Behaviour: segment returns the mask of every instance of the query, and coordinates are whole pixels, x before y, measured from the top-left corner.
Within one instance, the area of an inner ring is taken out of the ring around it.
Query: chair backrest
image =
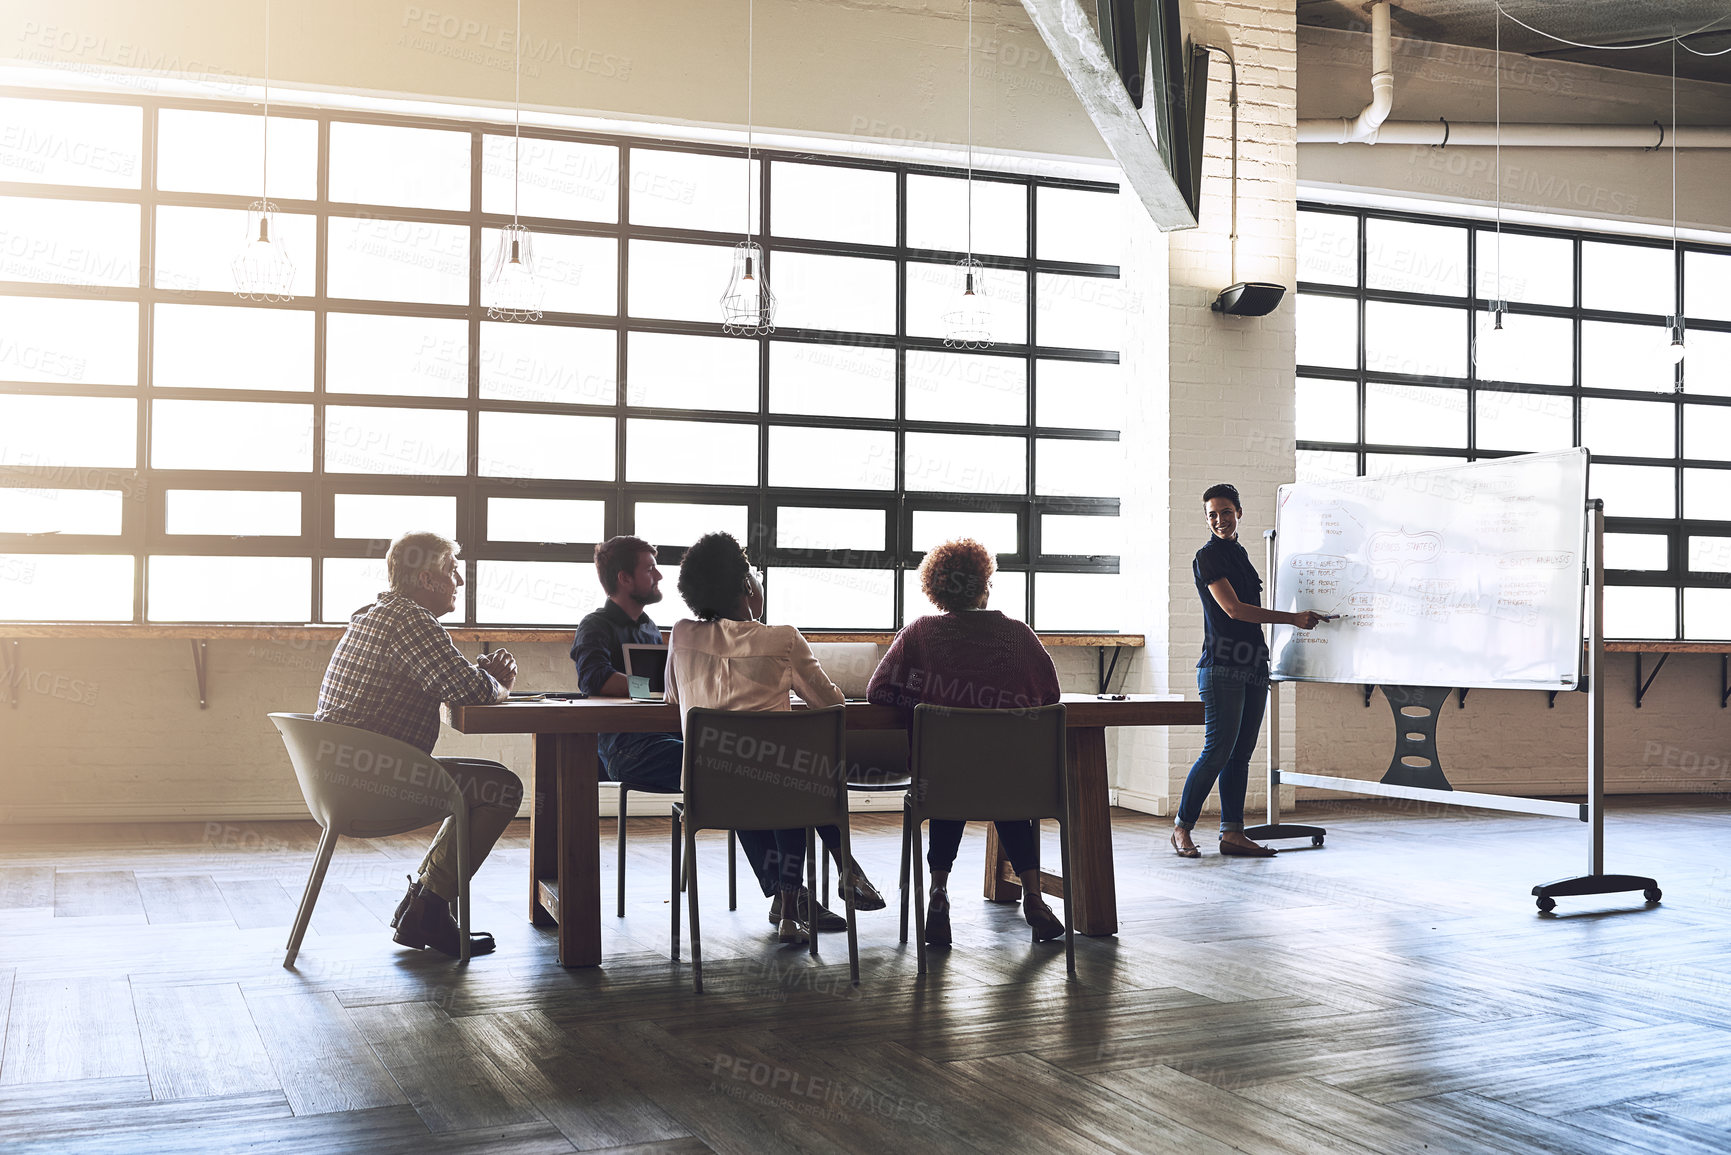
[[[845,820],[847,803],[844,707],[793,711],[733,711],[693,708],[686,714],[683,783],[686,823],[690,828],[777,829],[827,825]]]
[[[913,810],[921,818],[972,820],[1013,820],[1063,817],[1066,813],[1066,759],[1065,706],[1058,704],[1029,709],[993,710],[950,708],[921,704],[915,708],[911,744]]]
[[[319,824],[346,836],[370,838],[406,832],[444,819],[465,804],[459,788],[437,760],[412,745],[369,730],[318,720],[307,714],[275,713],[269,715],[282,735],[308,808]]]

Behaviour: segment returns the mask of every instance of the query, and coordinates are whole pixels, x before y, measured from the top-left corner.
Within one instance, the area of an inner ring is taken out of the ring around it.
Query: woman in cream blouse
[[[677,584],[681,595],[700,620],[682,620],[672,627],[666,671],[666,700],[680,707],[682,723],[692,707],[752,711],[791,710],[790,691],[815,708],[840,705],[845,695],[823,671],[803,636],[794,627],[760,622],[764,601],[761,581],[738,542],[728,533],[711,533],[699,539],[684,555]],[[813,902],[800,881],[804,866],[804,832],[800,830],[736,831],[765,896],[773,898],[769,916],[781,942],[804,943],[812,930],[844,930],[846,920]],[[839,864],[845,885],[853,885],[856,909],[881,909],[886,903],[856,865]],[[830,853],[839,855],[839,831],[833,825],[818,831]]]

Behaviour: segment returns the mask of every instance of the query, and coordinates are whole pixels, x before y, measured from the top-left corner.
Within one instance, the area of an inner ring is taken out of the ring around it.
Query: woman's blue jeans
[[[1194,828],[1209,792],[1219,780],[1222,832],[1241,830],[1250,759],[1256,745],[1266,706],[1268,675],[1266,667],[1209,666],[1197,669],[1200,698],[1205,708],[1204,747],[1186,779],[1175,825],[1188,831]]]

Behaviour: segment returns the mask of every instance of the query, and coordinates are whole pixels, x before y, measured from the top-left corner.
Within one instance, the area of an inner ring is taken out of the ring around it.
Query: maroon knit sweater
[[[1057,703],[1061,697],[1055,666],[1031,628],[993,609],[946,613],[919,619],[902,629],[871,678],[867,694],[871,703],[896,706],[910,714],[919,703],[974,709],[1015,709]]]

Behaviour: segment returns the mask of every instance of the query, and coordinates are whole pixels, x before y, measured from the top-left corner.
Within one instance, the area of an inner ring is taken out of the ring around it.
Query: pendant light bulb
[[[1669,331],[1670,339],[1668,344],[1665,348],[1665,363],[1672,365],[1682,364],[1687,352],[1685,343],[1683,319],[1679,316],[1673,316],[1670,320]]]

